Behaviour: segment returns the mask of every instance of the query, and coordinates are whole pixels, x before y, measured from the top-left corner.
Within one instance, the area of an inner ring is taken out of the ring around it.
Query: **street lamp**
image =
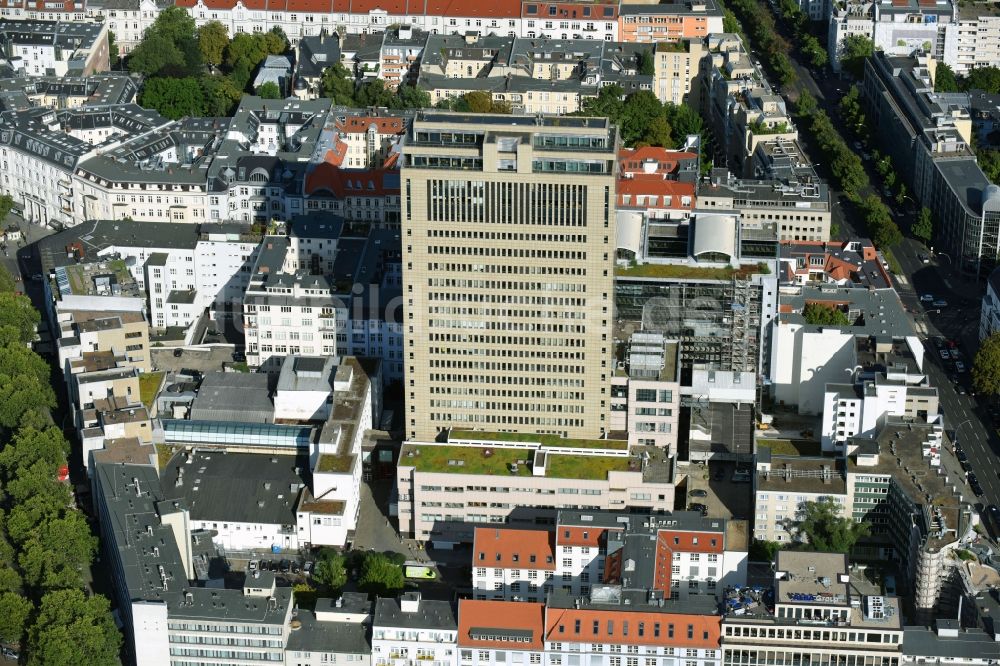
[[[960,428],[966,424],[970,423],[976,419],[968,418],[957,425],[954,430],[953,447],[958,446],[958,435]]]

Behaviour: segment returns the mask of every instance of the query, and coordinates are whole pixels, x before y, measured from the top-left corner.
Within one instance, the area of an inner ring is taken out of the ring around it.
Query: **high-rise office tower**
[[[430,439],[446,428],[559,434],[568,437],[598,437],[607,429],[612,343],[617,129],[605,119],[594,118],[459,114],[423,111],[416,116],[405,143],[402,173],[402,217],[404,254],[406,435],[411,439]]]

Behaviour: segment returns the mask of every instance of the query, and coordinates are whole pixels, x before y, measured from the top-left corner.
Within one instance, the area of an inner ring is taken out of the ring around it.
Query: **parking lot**
[[[229,346],[213,346],[209,347],[185,348],[155,348],[151,350],[152,361],[155,369],[161,371],[175,372],[184,369],[196,370],[203,373],[217,371],[222,371],[224,363],[231,363],[233,359],[233,348]]]
[[[736,462],[711,462],[707,465],[693,464],[689,466],[686,487],[687,494],[685,506],[703,505],[707,516],[717,517],[746,519],[750,518],[749,509],[752,505],[750,476],[736,473]]]

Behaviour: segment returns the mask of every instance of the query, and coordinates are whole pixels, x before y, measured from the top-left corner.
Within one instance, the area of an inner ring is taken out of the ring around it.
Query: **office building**
[[[951,103],[933,91],[936,61],[926,58],[896,58],[877,52],[866,63],[863,96],[869,122],[884,154],[888,155],[919,204],[930,209],[936,223],[936,250],[947,254],[955,265],[978,275],[987,274],[996,265],[1000,244],[1000,188],[991,185],[977,163],[971,149],[972,123],[968,108]]]
[[[983,341],[994,333],[1000,330],[1000,268],[992,270],[986,284],[986,289],[982,299],[979,332],[979,340]]]
[[[574,508],[594,510],[666,510],[673,506],[675,464],[666,451],[653,447],[629,447],[625,440],[597,439],[569,439],[551,435],[532,436],[516,433],[451,430],[448,443],[409,441],[403,445],[397,467],[396,488],[400,532],[420,541],[430,541],[441,547],[473,542],[475,525],[554,526],[557,510]]]
[[[902,662],[901,647],[903,642],[902,613],[897,597],[860,593],[852,582],[847,554],[779,551],[775,562],[774,583],[771,589],[760,590],[748,589],[730,591],[726,602],[727,612],[722,619],[722,663],[743,665],[757,663],[763,659],[783,663],[840,663],[851,666],[862,664],[893,666]]]
[[[615,221],[614,200],[617,130],[604,119],[494,116],[421,112],[415,117],[404,150],[404,297],[406,301],[406,434],[409,439],[432,441],[446,428],[457,427],[552,433],[573,437],[598,437],[608,431],[608,378],[610,373]]]

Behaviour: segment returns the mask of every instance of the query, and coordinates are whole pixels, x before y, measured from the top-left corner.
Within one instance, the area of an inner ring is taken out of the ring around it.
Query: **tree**
[[[623,142],[630,147],[645,137],[649,127],[654,119],[663,115],[663,105],[650,90],[641,90],[630,94],[626,99],[622,108],[619,120],[619,125]]]
[[[314,573],[314,580],[319,583],[335,590],[341,589],[347,583],[346,561],[343,555],[339,552],[329,548],[324,548],[319,552]]]
[[[2,194],[0,197],[0,223],[3,223],[13,208],[15,203],[13,197],[9,194]]]
[[[943,62],[939,62],[936,67],[934,83],[936,92],[959,92],[960,88],[958,80],[954,72],[950,66]]]
[[[34,609],[32,603],[22,595],[11,592],[3,592],[0,596],[0,640],[7,643],[20,643],[24,635],[28,618]]]
[[[814,502],[810,501],[799,504],[797,519],[786,520],[786,528],[795,535],[799,543],[808,543],[811,551],[849,554],[857,540],[870,534],[870,525],[866,523],[856,522],[851,518],[841,516],[841,506],[830,497],[823,497]]]
[[[985,91],[993,94],[1000,93],[1000,68],[993,66],[985,66],[971,69],[965,79],[964,88],[968,90],[976,89]]]
[[[229,42],[228,30],[221,22],[212,20],[206,23],[198,30],[198,39],[199,49],[203,60],[206,64],[217,66],[222,65],[225,49]]]
[[[34,338],[40,318],[38,311],[34,309],[30,299],[24,296],[19,296],[13,293],[0,293],[0,327],[10,326],[16,330],[16,338],[23,343],[30,343]]]
[[[393,108],[406,109],[421,109],[431,107],[431,98],[429,93],[425,90],[414,85],[403,84],[399,86],[396,92],[396,98]],[[496,108],[494,104],[494,112],[499,112]],[[510,112],[508,107],[507,113]]]
[[[193,17],[182,7],[171,6],[160,12],[153,24],[147,31],[143,39],[129,55],[129,70],[147,75],[194,76],[201,73],[202,62],[197,31]]]
[[[725,8],[723,18],[723,31],[727,33],[732,33],[741,35],[743,34],[742,27],[735,15],[732,11]]]
[[[869,234],[877,247],[884,249],[896,244],[902,240],[902,235],[888,208],[877,195],[871,194],[864,199],[861,207],[864,212]]]
[[[204,115],[206,105],[202,87],[200,81],[192,77],[178,78],[157,77],[148,80],[145,85],[140,100],[142,105],[156,110],[164,116],[171,119]]]
[[[1000,332],[996,332],[982,342],[973,362],[972,369],[972,377],[975,390],[980,393],[990,395],[1000,394]]]
[[[688,135],[702,135],[704,128],[704,121],[700,114],[694,109],[686,104],[674,104],[669,102],[663,105],[665,117],[671,129],[674,147],[682,146]]]
[[[933,230],[932,215],[930,209],[926,207],[922,207],[914,224],[911,230],[913,235],[925,244],[929,244],[933,236]]]
[[[803,89],[799,97],[796,107],[798,114],[805,117],[809,117],[817,110],[818,106],[816,98],[806,89]]]
[[[204,113],[209,116],[230,116],[233,110],[242,98],[242,88],[236,85],[230,76],[208,76],[201,77],[200,83],[205,104]]]
[[[111,666],[120,663],[118,655],[123,638],[114,625],[108,600],[101,596],[86,597],[81,590],[54,590],[42,597],[37,618],[28,631],[28,664],[32,666],[72,666],[82,664],[90,666]]]
[[[53,473],[64,463],[69,452],[69,445],[59,428],[52,426],[42,429],[21,427],[0,452],[0,477],[6,485],[21,476],[32,466],[40,462],[47,464]]]
[[[355,106],[355,86],[353,76],[342,63],[338,62],[332,66],[325,69],[321,78],[321,84],[324,96],[333,99],[333,104],[341,106]]]
[[[358,105],[364,107],[383,107],[387,108],[392,105],[394,97],[394,92],[385,87],[385,83],[380,79],[376,79],[362,85],[355,97]]]
[[[586,99],[583,104],[581,115],[606,116],[616,122],[620,119],[624,105],[623,97],[624,95],[624,89],[615,83],[601,88],[597,96],[593,98]]]
[[[846,326],[850,325],[850,321],[844,312],[834,306],[825,304],[820,302],[807,302],[803,309],[803,317],[808,324],[815,325]]]
[[[649,123],[642,137],[642,142],[652,146],[669,147],[672,145],[671,127],[666,119],[663,115],[657,115]]]
[[[108,35],[109,65],[112,69],[118,64],[120,57],[119,52],[119,48],[117,44],[115,33],[109,30]]]
[[[655,75],[655,58],[653,48],[637,53],[638,67],[638,75],[651,76]]]
[[[851,72],[855,77],[859,77],[863,74],[864,63],[867,58],[871,57],[874,51],[874,43],[869,37],[859,34],[853,34],[845,38],[842,43],[842,49],[841,62],[844,68]]]
[[[131,72],[151,76],[157,75],[166,70],[175,70],[182,69],[185,64],[185,57],[183,52],[164,35],[153,33],[148,35],[132,50],[127,63]]]
[[[269,81],[262,84],[257,90],[257,94],[264,99],[281,99],[282,97],[281,90],[276,83]]]
[[[83,584],[82,573],[83,569],[90,566],[97,549],[97,538],[93,536],[83,514],[78,511],[68,511],[62,517],[51,518],[43,523],[22,546],[18,562],[28,586],[45,590],[79,588]]]
[[[996,183],[1000,180],[1000,150],[980,148],[976,150],[976,159],[984,173],[991,182]]]
[[[362,565],[362,571],[358,583],[361,589],[379,596],[388,596],[393,595],[404,587],[404,580],[402,569],[383,553],[369,553],[365,558]]]
[[[472,91],[464,95],[465,100],[469,107],[469,111],[473,113],[489,113],[492,109],[492,97],[490,93],[483,91]]]
[[[55,395],[49,383],[49,368],[44,360],[20,343],[12,342],[0,348],[0,427],[14,428],[26,412],[39,408],[50,408],[55,406]]]

